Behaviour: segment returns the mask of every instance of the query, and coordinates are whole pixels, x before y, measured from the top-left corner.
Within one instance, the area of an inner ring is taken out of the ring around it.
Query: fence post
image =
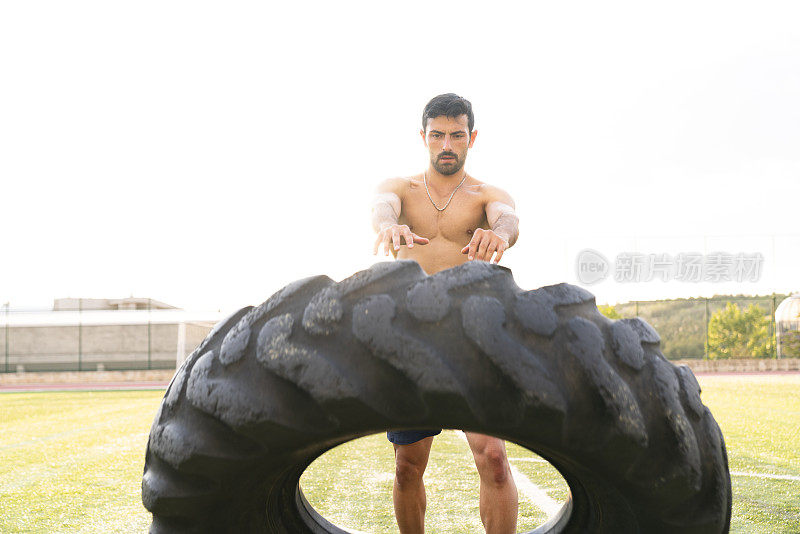
[[[708,298],[705,298],[705,342],[705,352],[704,359],[709,360],[709,307]]]
[[[777,342],[777,335],[775,318],[776,304],[776,296],[774,291],[772,295],[771,305],[770,328],[770,332],[773,343],[774,355],[775,359],[778,359]]]
[[[151,302],[152,298],[148,298],[148,313],[147,334],[148,342],[147,365],[147,369],[150,370],[151,368]]]
[[[186,322],[181,320],[178,324],[178,330],[176,362],[176,370],[182,364],[185,359],[186,335]]]
[[[82,298],[79,298],[79,313],[78,336],[78,371],[82,371]]]
[[[6,373],[9,372],[9,312],[10,302],[6,302],[4,305],[6,309],[5,336],[5,365],[4,369]]]

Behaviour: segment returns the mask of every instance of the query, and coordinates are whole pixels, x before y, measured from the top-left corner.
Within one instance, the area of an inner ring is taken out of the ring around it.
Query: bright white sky
[[[757,284],[603,283],[589,287],[601,301],[798,290],[800,167],[800,10],[796,2],[449,2],[143,2],[5,2],[0,5],[0,301],[17,306],[49,307],[54,297],[150,297],[189,309],[226,309],[258,303],[294,279],[321,273],[339,280],[386,257],[373,255],[369,205],[375,185],[384,178],[421,172],[428,160],[418,134],[422,107],[433,95],[453,91],[473,101],[479,135],[466,163],[471,175],[504,188],[514,197],[521,222],[520,240],[502,259],[525,289],[562,281],[574,283],[577,252],[590,247],[612,258],[619,252],[762,252],[765,272]]]

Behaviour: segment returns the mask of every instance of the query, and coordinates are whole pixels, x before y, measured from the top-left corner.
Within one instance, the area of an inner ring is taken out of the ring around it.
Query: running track
[[[165,389],[169,381],[144,381],[140,382],[124,381],[118,382],[76,383],[46,383],[14,384],[0,385],[0,393],[40,392],[49,391],[91,391],[106,390],[110,391],[129,390],[150,390]]]
[[[111,382],[71,383],[37,383],[0,385],[0,393],[36,392],[41,391],[87,391],[110,390],[142,390],[165,389],[169,381],[143,381],[139,382],[127,381]],[[696,372],[695,376],[744,376],[767,375],[800,375],[800,371],[764,371],[762,372]]]

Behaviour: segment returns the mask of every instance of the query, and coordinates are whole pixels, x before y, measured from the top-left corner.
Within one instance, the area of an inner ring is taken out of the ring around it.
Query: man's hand
[[[468,259],[471,260],[475,259],[485,261],[490,261],[494,253],[498,254],[492,263],[498,264],[504,252],[509,246],[509,240],[491,230],[482,229],[477,227],[469,244],[460,250],[462,254],[469,254]]]
[[[384,247],[385,255],[389,256],[390,248],[390,240],[392,241],[395,250],[399,250],[401,243],[401,236],[403,237],[408,248],[412,248],[415,242],[422,245],[428,244],[429,240],[410,231],[410,228],[406,225],[395,224],[384,226],[378,234],[377,238],[374,245],[374,254],[377,254],[381,243],[383,243]]]

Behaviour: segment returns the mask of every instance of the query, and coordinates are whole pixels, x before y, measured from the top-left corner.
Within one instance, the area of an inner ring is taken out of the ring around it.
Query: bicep
[[[494,225],[501,216],[505,214],[510,214],[516,216],[515,211],[515,205],[513,200],[508,193],[498,188],[493,187],[487,191],[486,206],[486,217],[490,227]]]
[[[388,203],[393,209],[396,215],[399,216],[401,209],[405,180],[401,178],[392,178],[383,181],[376,187],[373,203],[384,202]]]

